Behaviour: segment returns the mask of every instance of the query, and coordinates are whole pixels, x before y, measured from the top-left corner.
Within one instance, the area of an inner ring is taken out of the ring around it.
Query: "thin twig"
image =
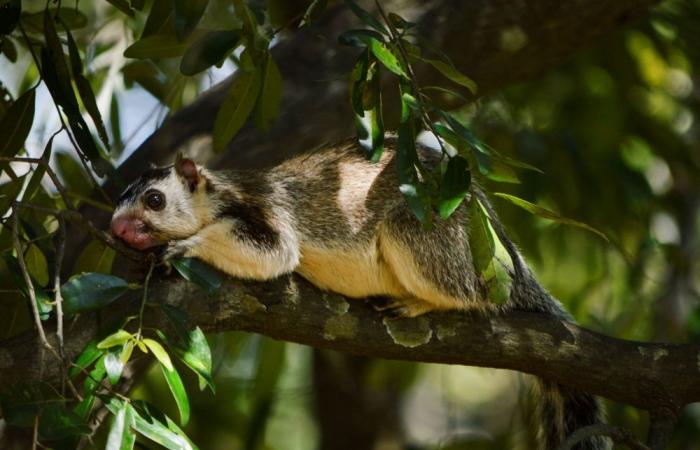
[[[56,246],[55,264],[54,273],[54,299],[56,310],[56,315],[57,325],[56,334],[58,342],[60,356],[65,362],[64,339],[63,314],[61,288],[61,274],[62,262],[64,255],[66,235],[65,226],[65,220],[61,214],[57,216],[59,225],[58,230],[58,236]]]
[[[27,268],[19,236],[18,202],[14,202],[12,215],[13,219],[13,241],[18,261],[23,278],[25,282],[36,327],[41,341],[44,347],[54,352],[54,350],[48,341],[42,324],[38,307],[35,289]]]
[[[39,413],[37,413],[34,418],[33,432],[32,439],[32,450],[37,450],[38,440],[39,417]]]
[[[148,288],[152,273],[155,266],[155,259],[151,257],[149,268],[143,283],[143,295],[138,316],[139,320],[137,335],[137,340],[141,337],[143,325],[143,317],[148,294]]]
[[[565,441],[559,446],[558,450],[571,450],[579,443],[586,439],[596,436],[605,436],[610,438],[614,443],[626,446],[632,450],[650,450],[648,447],[640,442],[633,433],[623,428],[602,423],[598,423],[584,427],[578,429],[569,435]]]

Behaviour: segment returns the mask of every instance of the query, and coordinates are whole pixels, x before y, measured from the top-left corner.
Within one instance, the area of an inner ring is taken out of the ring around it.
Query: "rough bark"
[[[700,345],[651,343],[627,341],[605,336],[543,314],[512,312],[495,317],[454,312],[396,321],[384,319],[362,302],[320,292],[307,282],[295,275],[268,282],[256,282],[227,279],[218,293],[207,296],[197,286],[182,280],[162,280],[154,284],[150,298],[153,303],[165,303],[185,309],[193,322],[208,332],[239,330],[259,333],[277,339],[360,355],[392,359],[490,367],[521,371],[620,402],[652,411],[667,410],[674,411],[691,402],[700,401],[699,365]],[[41,356],[39,341],[33,332],[0,343],[0,385],[7,386],[20,381],[29,382],[34,380],[57,381],[59,368],[55,361]],[[138,301],[122,300],[105,309],[99,316],[87,315],[78,319],[67,333],[69,338],[68,356],[74,356],[85,343],[97,335],[98,323],[132,313]],[[166,327],[163,316],[154,311],[146,319],[151,326]]]

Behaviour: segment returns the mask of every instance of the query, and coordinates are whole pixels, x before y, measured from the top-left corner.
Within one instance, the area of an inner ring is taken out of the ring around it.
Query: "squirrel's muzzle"
[[[148,225],[140,218],[129,215],[120,215],[113,217],[111,224],[111,229],[114,236],[122,240],[131,247],[139,250],[143,250],[160,244],[151,234]]]

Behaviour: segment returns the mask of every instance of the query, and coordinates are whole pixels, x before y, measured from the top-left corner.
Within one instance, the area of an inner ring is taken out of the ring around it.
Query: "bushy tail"
[[[545,450],[556,450],[565,439],[577,429],[604,421],[604,409],[599,399],[592,395],[569,388],[553,382],[537,378],[537,387],[540,395],[538,411],[538,416],[542,429],[542,439]],[[491,218],[492,227],[513,262],[511,292],[508,306],[512,309],[546,313],[574,322],[571,316],[561,304],[544,289],[535,278],[521,256],[515,245],[506,234],[485,194],[476,188],[474,191]],[[600,437],[590,437],[575,445],[574,450],[608,450],[610,446],[607,439]]]

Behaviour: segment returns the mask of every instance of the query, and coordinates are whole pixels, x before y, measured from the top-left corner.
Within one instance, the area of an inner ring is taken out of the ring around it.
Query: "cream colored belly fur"
[[[401,285],[383,259],[379,257],[376,242],[372,241],[364,248],[342,250],[334,249],[327,249],[302,245],[300,263],[295,271],[320,288],[336,292],[349,297],[361,298],[370,296],[385,295],[396,297],[406,297],[410,294]]]

